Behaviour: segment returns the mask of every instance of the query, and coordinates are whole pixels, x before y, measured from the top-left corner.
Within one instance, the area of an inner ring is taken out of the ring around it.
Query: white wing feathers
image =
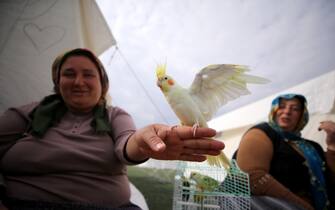
[[[243,95],[251,94],[247,88],[247,83],[263,84],[269,82],[269,80],[260,77],[244,74],[249,70],[247,66],[227,64],[218,64],[216,65],[210,65],[202,69],[196,76],[189,90],[190,94],[195,102],[197,103],[201,111],[205,117],[208,122],[218,110],[218,109],[229,101],[233,100]]]

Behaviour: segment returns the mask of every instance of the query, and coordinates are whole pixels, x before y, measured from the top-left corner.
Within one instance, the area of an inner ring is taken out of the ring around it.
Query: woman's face
[[[78,112],[88,112],[92,110],[97,104],[101,96],[102,92],[102,88],[100,76],[97,68],[93,62],[88,58],[84,56],[71,56],[64,62],[60,70],[60,74],[59,87],[62,97],[67,106],[71,111]]]
[[[294,131],[297,126],[302,114],[303,110],[302,111],[302,106],[299,100],[295,98],[287,100],[285,99],[280,99],[279,109],[277,111],[275,117],[277,123],[284,131],[288,131],[290,132]]]

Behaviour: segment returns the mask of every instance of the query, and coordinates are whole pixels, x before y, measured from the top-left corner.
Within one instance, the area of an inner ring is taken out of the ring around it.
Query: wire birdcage
[[[176,173],[175,178],[173,201],[173,209],[176,210],[243,210],[249,210],[251,205],[250,202],[250,195],[249,178],[248,174],[240,170],[237,165],[235,160],[232,160],[230,171],[214,166],[210,166],[205,163],[179,162]]]

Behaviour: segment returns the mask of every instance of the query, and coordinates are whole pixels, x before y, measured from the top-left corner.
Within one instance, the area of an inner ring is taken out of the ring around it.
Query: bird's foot
[[[198,123],[196,123],[192,126],[193,132],[193,137],[196,137],[196,132],[198,127],[200,127]]]

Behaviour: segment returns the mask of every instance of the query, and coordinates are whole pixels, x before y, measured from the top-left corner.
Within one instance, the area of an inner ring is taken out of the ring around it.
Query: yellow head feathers
[[[163,77],[166,76],[166,64],[159,64],[158,66],[157,64],[156,71],[156,75],[158,79]]]

